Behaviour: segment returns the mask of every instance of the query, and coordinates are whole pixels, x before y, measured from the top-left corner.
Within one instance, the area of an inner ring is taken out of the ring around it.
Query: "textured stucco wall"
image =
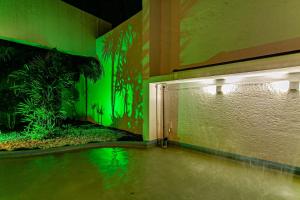
[[[65,52],[78,55],[92,56],[96,56],[96,38],[111,29],[111,25],[104,21],[63,2],[59,0],[0,0],[0,38],[19,42],[32,45],[49,47],[58,49]]]
[[[293,165],[300,166],[300,99],[299,92],[291,92],[287,93],[274,90],[270,83],[249,83],[245,84],[239,84],[230,94],[216,95],[212,95],[204,92],[202,87],[184,87],[180,85],[175,89],[169,88],[166,93],[166,129],[170,127],[173,129],[169,139],[176,141],[247,156]]]

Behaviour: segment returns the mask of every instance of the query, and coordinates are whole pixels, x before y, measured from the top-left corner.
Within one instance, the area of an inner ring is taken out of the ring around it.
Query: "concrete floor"
[[[0,200],[19,200],[51,199],[55,200],[64,199],[82,199],[86,200],[93,199],[118,199],[122,200],[133,199],[169,199],[173,200],[177,199],[230,200],[299,200],[300,196],[300,178],[292,175],[248,165],[233,161],[219,158],[180,148],[171,147],[165,150],[160,148],[142,149],[102,148],[69,153],[35,157],[12,159],[0,159]]]

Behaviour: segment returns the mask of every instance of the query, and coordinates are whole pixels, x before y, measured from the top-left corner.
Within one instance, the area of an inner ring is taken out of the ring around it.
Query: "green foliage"
[[[5,62],[3,63],[10,61],[13,57],[16,52],[15,48],[11,47],[0,46],[0,62]]]
[[[10,78],[17,83],[13,88],[17,93],[19,95],[24,97],[24,102],[20,103],[18,107],[18,113],[23,116],[22,121],[28,123],[25,132],[31,135],[32,139],[40,139],[52,133],[58,125],[60,125],[61,121],[67,117],[62,101],[64,100],[70,104],[74,104],[75,100],[75,97],[70,97],[62,100],[64,90],[74,88],[74,83],[75,75],[67,70],[64,62],[62,54],[55,50],[48,53],[45,57],[35,57],[31,63],[24,65],[21,69],[14,72],[10,75]]]
[[[0,111],[1,113],[5,113],[6,116],[4,117],[6,118],[5,123],[6,127],[11,130],[14,129],[16,122],[16,108],[20,100],[14,92],[10,89],[4,89],[0,90],[0,95],[1,99],[0,104]]]
[[[6,112],[10,113],[15,112],[15,108],[18,103],[18,99],[17,95],[12,91],[14,90],[8,89],[2,89],[4,90],[0,90],[1,101],[0,102],[0,112]]]
[[[5,133],[1,133],[1,130],[0,133],[0,143],[8,142],[17,141],[25,140],[26,138],[26,136],[16,132]]]
[[[22,121],[28,124],[24,132],[30,135],[32,139],[41,139],[54,132],[57,121],[64,118],[63,114],[61,113],[56,113],[61,115],[57,115],[56,116],[54,111],[46,109],[44,105],[40,106],[35,103],[33,99],[27,99],[24,103],[20,103],[18,108],[18,112],[23,115]]]
[[[90,57],[86,57],[74,56],[60,53],[56,50],[49,50],[16,44],[0,40],[0,126],[5,130],[10,129],[10,131],[21,128],[26,125],[24,132],[33,139],[39,139],[52,136],[62,124],[65,118],[77,116],[75,103],[79,98],[79,94],[75,86],[81,74],[86,78],[96,82],[103,74],[103,68],[97,59]],[[88,90],[86,87],[86,99]]]
[[[2,80],[3,77],[7,75],[8,71],[14,67],[8,67],[12,60],[17,51],[16,49],[12,47],[0,46],[0,85],[1,83],[0,90],[0,112],[1,122],[5,124],[6,128],[10,129],[10,130],[14,129],[16,121],[16,106],[18,103],[18,99],[12,90],[9,89],[9,84]]]
[[[99,61],[93,58],[89,58],[88,61],[88,62],[82,64],[80,67],[81,74],[85,75],[83,76],[95,82],[104,74],[103,67]]]

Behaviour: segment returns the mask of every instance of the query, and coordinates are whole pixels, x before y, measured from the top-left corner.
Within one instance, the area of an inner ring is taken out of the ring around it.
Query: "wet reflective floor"
[[[165,149],[155,148],[145,149],[101,148],[67,153],[25,158],[5,159],[0,159],[0,200],[37,200],[82,199],[86,200],[93,199],[118,199],[122,200],[133,199],[169,199],[173,200],[177,199],[230,200],[300,200],[300,178],[289,174],[241,163],[175,147]]]

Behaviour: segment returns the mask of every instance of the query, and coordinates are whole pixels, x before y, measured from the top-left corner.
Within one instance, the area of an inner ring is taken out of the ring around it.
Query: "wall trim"
[[[155,140],[144,141],[144,142],[148,148],[159,146],[158,145],[159,140],[157,139],[153,139]]]
[[[66,146],[58,147],[47,149],[32,149],[16,151],[4,151],[0,152],[0,159],[13,158],[29,157],[34,156],[40,156],[44,155],[60,153],[64,153],[82,150],[85,150],[95,148],[108,148],[112,147],[129,148],[147,148],[154,147],[156,143],[155,144],[154,140],[152,145],[152,141],[148,142],[138,141],[115,141],[111,142],[105,142],[91,143],[80,145]]]
[[[300,175],[300,167],[290,165],[266,160],[260,159],[254,157],[250,157],[232,153],[222,151],[208,148],[180,142],[174,141],[168,141],[170,145],[172,145],[190,149],[204,153],[229,159],[242,162],[248,163],[252,165],[267,167],[267,168],[281,171],[286,172],[297,175]]]
[[[201,65],[201,64],[197,66],[189,67],[178,69],[174,69],[173,72],[177,72],[191,70],[202,68],[204,68],[223,65],[229,64],[240,63],[248,61],[255,61],[261,59],[276,57],[281,56],[289,55],[294,54],[298,54],[300,53],[300,49],[296,49],[298,50],[293,50],[285,52],[282,52],[270,54],[258,56],[247,58],[242,58],[240,59],[227,61],[214,63],[209,64],[205,64]]]

